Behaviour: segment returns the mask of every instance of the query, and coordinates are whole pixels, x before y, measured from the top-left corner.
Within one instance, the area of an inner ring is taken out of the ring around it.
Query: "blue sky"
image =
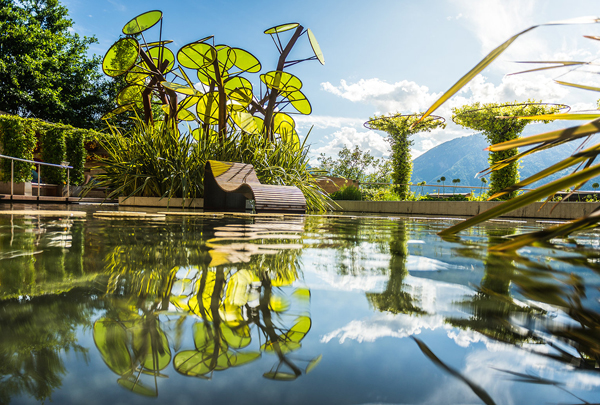
[[[262,63],[264,72],[275,69],[278,54],[269,36],[262,33],[267,28],[287,22],[298,22],[314,32],[324,53],[326,65],[310,60],[287,70],[302,79],[304,92],[312,103],[313,113],[309,116],[295,116],[301,137],[313,126],[309,139],[312,155],[335,155],[343,145],[357,145],[377,156],[386,156],[389,151],[383,133],[365,129],[361,124],[374,114],[423,111],[490,51],[514,34],[534,24],[583,16],[600,15],[596,1],[514,0],[442,0],[420,1],[399,0],[345,1],[218,1],[90,0],[62,0],[74,22],[74,31],[81,35],[98,37],[99,43],[91,47],[90,52],[101,56],[119,36],[123,25],[140,13],[155,9],[163,10],[163,38],[175,40],[170,46],[174,52],[183,45],[212,34],[216,42],[242,48],[254,54]],[[564,102],[578,110],[594,108],[599,95],[593,92],[573,89],[555,84],[554,79],[596,85],[600,75],[587,73],[593,65],[573,71],[560,69],[537,74],[504,76],[508,73],[526,69],[516,60],[596,60],[600,55],[600,41],[585,39],[583,35],[600,36],[600,24],[573,26],[542,27],[523,36],[466,88],[437,111],[450,122],[452,107],[475,101],[488,102],[520,101],[532,98],[549,102]],[[413,158],[442,142],[473,132],[450,124],[446,129],[414,136]],[[292,52],[299,58],[313,55],[307,40],[304,36]],[[147,32],[147,39],[158,39],[158,29],[154,28]],[[256,85],[259,80],[256,74],[246,76]]]

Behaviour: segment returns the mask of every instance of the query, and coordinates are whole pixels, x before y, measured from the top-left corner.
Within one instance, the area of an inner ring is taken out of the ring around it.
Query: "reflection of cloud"
[[[372,342],[382,337],[390,337],[403,338],[418,334],[425,330],[434,330],[441,327],[450,331],[456,330],[443,322],[449,314],[456,317],[464,317],[463,313],[455,309],[454,303],[464,298],[465,295],[473,295],[473,291],[463,286],[409,276],[405,276],[404,281],[404,290],[410,293],[415,299],[423,310],[431,315],[416,317],[404,314],[395,315],[388,313],[378,313],[367,319],[350,321],[346,326],[335,330],[323,336],[321,340],[326,343],[338,338],[341,344],[347,339],[353,339],[361,342],[365,341]],[[360,279],[364,283],[381,277],[370,276]],[[343,286],[339,287],[335,285],[336,289],[344,289]]]
[[[467,270],[467,268],[463,266],[452,265],[438,260],[420,256],[410,255],[407,260],[406,269],[410,271],[429,271],[452,270]]]
[[[361,321],[352,321],[347,325],[331,332],[321,338],[321,342],[327,343],[333,339],[339,339],[339,344],[343,343],[347,339],[353,339],[359,342],[373,342],[378,339],[384,337],[390,337],[403,338],[414,335],[420,334],[423,329],[436,329],[444,324],[444,320],[442,316],[415,317],[408,315],[394,315],[387,313],[380,313],[375,316],[367,320]]]

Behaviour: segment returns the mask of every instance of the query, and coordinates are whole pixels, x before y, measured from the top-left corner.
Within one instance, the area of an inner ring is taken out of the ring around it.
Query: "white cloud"
[[[376,78],[370,79],[362,79],[355,83],[349,84],[344,80],[340,80],[340,85],[336,87],[332,83],[326,82],[321,84],[322,89],[333,94],[353,102],[359,102],[374,105],[377,109],[386,113],[395,111],[410,112],[416,112],[423,109],[423,106],[432,104],[441,94],[431,93],[426,86],[421,86],[414,82],[405,80],[391,84]]]
[[[342,117],[323,116],[313,115],[299,115],[294,118],[299,129],[309,128],[312,126],[319,129],[349,127],[362,127],[365,121],[363,119]]]
[[[497,84],[492,83],[486,76],[478,75],[459,92],[434,113],[446,118],[447,128],[413,135],[414,143],[412,151],[413,159],[432,148],[449,140],[474,133],[474,131],[457,126],[451,120],[453,107],[458,107],[476,102],[487,103],[512,101],[541,100],[545,102],[564,103],[570,104],[573,110],[593,109],[596,103],[585,100],[579,101],[582,91],[574,91],[567,87],[557,84],[545,74],[525,74],[523,75],[506,76]],[[384,114],[393,113],[410,113],[427,110],[442,94],[431,92],[427,86],[422,86],[415,82],[405,80],[393,83],[388,83],[377,78],[370,78],[351,83],[341,80],[338,86],[326,82],[321,85],[324,90],[352,102],[370,105]],[[369,147],[365,140],[372,141],[377,139],[351,128],[343,127],[341,131],[334,133],[334,139],[326,146],[320,149],[327,154],[331,148],[337,146],[355,144]],[[379,142],[372,145],[371,149],[383,151],[387,144]]]
[[[352,127],[343,127],[338,131],[334,132],[332,135],[333,138],[324,146],[311,150],[311,153],[317,155],[324,153],[329,156],[336,156],[339,151],[345,146],[352,149],[357,145],[363,151],[369,151],[374,156],[378,158],[383,156],[387,157],[390,151],[390,147],[385,138],[374,131],[364,130],[366,131],[360,131]]]
[[[457,20],[463,17],[463,15],[464,14],[460,13],[454,17],[450,16],[447,17],[448,22],[449,21],[455,19],[453,20]]]

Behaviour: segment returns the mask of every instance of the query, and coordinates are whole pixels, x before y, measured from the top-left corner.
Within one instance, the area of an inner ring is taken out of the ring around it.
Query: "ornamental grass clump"
[[[88,188],[95,187],[106,187],[112,190],[108,197],[113,198],[120,196],[130,197],[137,196],[192,199],[204,197],[204,170],[207,159],[223,161],[249,163],[253,165],[260,181],[265,184],[296,186],[302,191],[306,199],[308,209],[322,211],[327,209],[329,199],[316,182],[316,178],[309,172],[308,157],[308,148],[299,148],[289,143],[268,140],[267,138],[242,132],[233,132],[225,139],[201,136],[198,142],[187,132],[183,132],[172,122],[145,123],[137,119],[132,131],[124,132],[111,126],[112,135],[100,140],[100,145],[106,150],[107,156],[98,158],[99,166],[103,171]]]

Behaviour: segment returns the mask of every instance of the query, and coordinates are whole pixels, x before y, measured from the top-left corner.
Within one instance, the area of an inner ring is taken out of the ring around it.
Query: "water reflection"
[[[187,376],[211,379],[213,372],[241,366],[258,360],[263,353],[274,354],[277,359],[272,368],[262,373],[265,378],[279,380],[293,380],[314,367],[320,358],[291,360],[288,354],[301,348],[301,342],[312,327],[309,311],[310,291],[306,288],[293,286],[299,278],[298,257],[302,245],[288,242],[299,239],[298,231],[304,229],[301,223],[277,223],[263,222],[212,228],[213,237],[197,246],[189,246],[190,239],[165,245],[158,248],[138,245],[119,245],[107,257],[107,269],[110,275],[108,293],[112,296],[136,296],[122,310],[110,312],[94,324],[94,340],[108,367],[120,376],[118,383],[137,393],[156,396],[158,392],[156,380],[171,362],[176,372]],[[170,343],[162,325],[162,317],[175,325],[175,340],[182,341],[182,334],[190,333],[193,338],[193,348]],[[193,319],[184,328],[186,318]],[[172,354],[170,346],[176,348]]]
[[[248,387],[234,401],[251,394],[256,402],[347,402],[454,402],[445,390],[461,385],[476,402],[507,403],[527,391],[551,400],[555,389],[568,392],[573,403],[599,387],[598,362],[600,358],[600,255],[597,249],[598,234],[593,232],[524,249],[510,255],[486,251],[487,246],[497,244],[533,225],[496,223],[481,226],[451,240],[440,240],[434,232],[448,225],[442,220],[426,222],[405,219],[299,217],[280,220],[237,218],[225,220],[205,218],[145,222],[137,221],[13,218],[0,218],[0,403],[29,396],[41,402],[65,393],[75,379],[66,353],[76,353],[80,362],[89,362],[92,375],[110,376],[101,387],[112,396],[142,402],[145,396],[172,396],[175,389],[190,395],[201,379],[205,393],[212,392],[211,402],[227,397],[220,384],[243,376]],[[514,380],[535,387],[512,395]],[[332,393],[346,390],[350,393],[343,401]],[[380,397],[363,395],[373,386]],[[396,384],[397,380],[412,381],[409,387]],[[295,381],[291,384],[276,384],[269,380]],[[270,400],[262,392],[277,392]]]
[[[385,291],[381,293],[365,293],[368,299],[374,307],[381,311],[386,311],[395,314],[399,314],[422,315],[427,313],[419,304],[419,300],[410,292],[406,291],[403,281],[408,274],[407,265],[408,255],[408,242],[409,238],[405,222],[396,222],[390,230],[389,249],[390,254],[389,273],[389,278],[386,285]]]

